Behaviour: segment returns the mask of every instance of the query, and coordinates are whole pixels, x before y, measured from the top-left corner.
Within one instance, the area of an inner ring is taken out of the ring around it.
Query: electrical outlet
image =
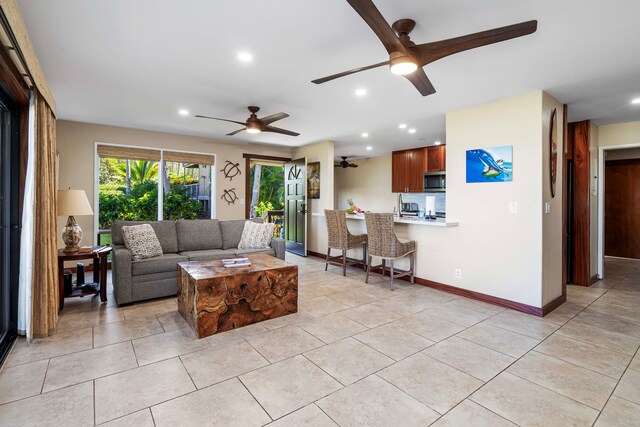
[[[245,203],[245,198],[240,198],[240,205],[244,205]]]
[[[516,202],[510,202],[509,205],[509,212],[513,214],[517,214],[518,210],[518,203]]]
[[[551,204],[550,202],[546,202],[545,205],[545,212],[546,214],[550,214],[551,212]]]
[[[461,279],[462,275],[462,272],[460,268],[456,268],[455,271],[455,277],[459,279]]]

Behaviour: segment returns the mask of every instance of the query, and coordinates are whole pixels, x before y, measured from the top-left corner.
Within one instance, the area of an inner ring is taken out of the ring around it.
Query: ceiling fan
[[[349,167],[353,168],[357,168],[358,166],[357,164],[351,163],[348,162],[347,159],[348,156],[341,156],[342,159],[344,159],[340,162],[334,165],[334,167],[349,168]]]
[[[406,77],[424,97],[437,92],[426,75],[422,67],[441,58],[467,50],[495,43],[530,34],[537,30],[537,21],[533,20],[480,32],[449,39],[416,45],[408,36],[415,27],[415,21],[410,19],[402,19],[397,21],[390,27],[380,12],[371,0],[346,0],[370,27],[380,40],[389,54],[389,60],[339,73],[311,81],[315,84],[319,84],[352,74],[383,66],[389,65],[392,73]]]
[[[210,117],[209,116],[197,115],[194,117],[203,118],[224,121],[238,124],[246,127],[227,134],[227,136],[232,136],[240,132],[245,130],[249,133],[256,134],[262,132],[269,132],[282,134],[292,136],[298,136],[299,133],[272,126],[270,124],[276,121],[289,117],[289,115],[282,112],[261,118],[258,118],[256,114],[260,109],[258,106],[249,106],[248,109],[251,113],[249,118],[244,122],[220,118]]]

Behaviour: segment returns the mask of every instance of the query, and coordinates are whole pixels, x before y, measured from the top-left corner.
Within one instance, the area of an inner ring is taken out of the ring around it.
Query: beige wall
[[[236,219],[245,217],[245,206],[241,201],[247,202],[245,198],[245,164],[242,154],[247,153],[287,157],[291,156],[291,149],[264,145],[240,143],[230,143],[204,138],[99,125],[59,120],[57,124],[57,146],[59,153],[59,188],[81,189],[85,191],[92,206],[94,205],[95,178],[94,163],[96,142],[133,146],[148,147],[216,154],[215,176],[216,200],[216,217],[222,219]],[[78,217],[79,222],[84,232],[83,244],[94,244],[94,217]],[[221,170],[227,160],[240,164],[242,174],[234,177],[232,181],[225,179]],[[224,189],[235,188],[239,199],[233,206],[219,199]],[[63,224],[64,218],[58,218],[60,230]],[[59,241],[60,247],[64,245]]]
[[[640,159],[640,147],[636,148],[630,148],[609,150],[605,152],[605,161],[615,160]]]
[[[590,193],[589,199],[590,205],[590,264],[590,273],[592,277],[597,275],[598,271],[598,241],[599,237],[598,216],[598,199],[597,180],[599,179],[598,162],[598,152],[599,128],[595,124],[591,123],[590,130],[589,152],[590,162],[590,185],[589,189]]]
[[[630,122],[606,125],[602,125],[598,127],[598,147],[608,147],[630,145],[636,145],[640,144],[640,121],[636,121]]]
[[[391,192],[392,166],[391,156],[372,158],[352,161],[359,168],[335,168],[335,205],[337,209],[344,209],[348,207],[347,199],[352,198],[354,203],[362,209],[378,212],[392,212],[397,203],[397,195]]]
[[[314,252],[325,253],[327,246],[327,240],[326,225],[323,217],[313,215],[313,213],[323,213],[324,209],[333,209],[334,205],[334,144],[331,140],[319,143],[311,144],[293,149],[291,156],[295,159],[305,157],[308,163],[320,161],[320,199],[308,199],[307,230],[307,249]]]
[[[562,183],[563,171],[563,154],[564,150],[563,131],[563,104],[548,94],[543,92],[542,101],[542,129],[543,191],[542,195],[543,207],[545,213],[545,203],[551,203],[551,212],[543,215],[542,282],[542,306],[562,295],[562,271],[563,249],[562,241],[563,205],[563,187]],[[555,191],[555,197],[551,197],[550,174],[550,148],[549,144],[550,130],[550,117],[554,108],[557,112],[556,139],[558,143],[557,151],[558,155]]]

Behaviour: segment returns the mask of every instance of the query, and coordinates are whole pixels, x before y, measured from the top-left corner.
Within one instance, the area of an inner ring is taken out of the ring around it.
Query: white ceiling
[[[420,44],[537,18],[539,30],[532,35],[454,55],[424,67],[438,93],[423,98],[409,82],[383,67],[315,86],[311,79],[386,60],[385,48],[345,0],[200,1],[150,0],[17,0],[37,54],[56,99],[59,119],[186,134],[232,141],[262,142],[293,147],[323,140],[336,141],[336,155],[373,156],[388,154],[391,150],[432,144],[436,140],[445,141],[445,112],[538,89],[545,90],[570,106],[570,120],[592,119],[598,124],[640,119],[640,105],[630,105],[631,98],[640,97],[640,24],[640,2],[636,0],[373,0],[389,23],[407,17],[418,21],[411,39]],[[260,117],[282,111],[291,116],[273,125],[302,133],[298,138],[272,134],[224,136],[238,125],[177,115],[180,108],[199,114],[244,121],[248,116],[247,105],[261,106]],[[251,65],[238,62],[238,51],[249,51],[255,56]],[[398,129],[398,123],[407,123],[418,131],[413,135]],[[360,99],[353,94],[357,88],[365,88],[369,93]],[[369,132],[366,139],[359,134]]]

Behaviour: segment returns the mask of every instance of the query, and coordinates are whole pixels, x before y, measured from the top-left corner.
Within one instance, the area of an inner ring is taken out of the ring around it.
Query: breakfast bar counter
[[[396,223],[418,225],[422,226],[445,227],[451,227],[458,226],[460,222],[445,219],[443,218],[431,219],[433,220],[420,219],[416,217],[394,217],[394,222]],[[360,220],[364,221],[364,214],[346,214],[346,218],[354,220]],[[313,213],[312,216],[320,216],[324,217],[324,213]]]

